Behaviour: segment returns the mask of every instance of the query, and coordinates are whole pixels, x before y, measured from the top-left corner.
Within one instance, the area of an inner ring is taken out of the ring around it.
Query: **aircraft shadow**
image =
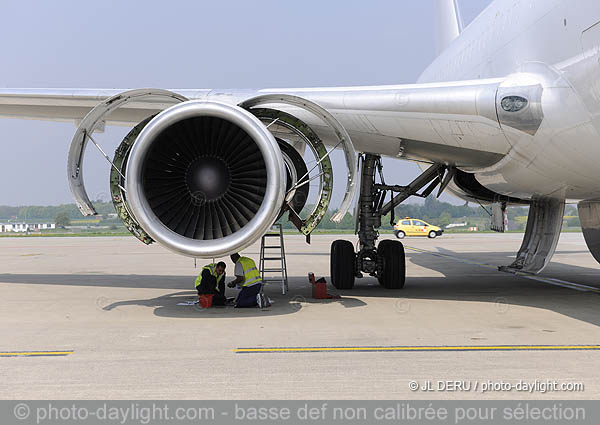
[[[290,276],[290,289],[287,295],[282,295],[278,285],[269,285],[265,291],[274,302],[272,307],[264,310],[254,309],[214,308],[203,310],[193,306],[178,306],[177,304],[195,299],[195,292],[191,289],[193,276],[120,275],[102,274],[0,274],[0,283],[64,285],[97,287],[169,289],[174,291],[158,297],[123,300],[105,300],[98,306],[108,313],[134,305],[153,308],[155,315],[163,317],[192,317],[203,318],[267,316],[294,314],[310,303],[338,303],[347,308],[364,307],[370,298],[426,299],[482,302],[539,308],[556,312],[600,327],[600,300],[597,293],[581,292],[528,279],[472,264],[461,264],[457,260],[406,250],[409,273],[404,290],[386,290],[372,277],[358,278],[352,290],[338,291],[328,285],[329,292],[341,295],[341,299],[323,300],[311,299],[311,290],[306,276]],[[600,287],[600,269],[552,262],[541,275],[587,285]],[[493,265],[507,265],[514,259],[515,252],[456,252],[437,246],[437,253],[461,259]],[[437,276],[419,276],[411,273],[411,264],[434,271]],[[558,255],[588,252],[584,251],[557,251]],[[228,290],[228,296],[235,296],[234,290]],[[366,298],[366,302],[355,297]]]
[[[97,306],[107,313],[114,311],[121,311],[129,306],[142,306],[154,309],[154,314],[161,317],[184,318],[194,317],[208,319],[212,318],[270,316],[298,313],[306,304],[325,303],[338,303],[347,309],[366,305],[364,302],[350,296],[344,296],[338,299],[315,300],[311,298],[311,291],[307,277],[289,277],[290,290],[287,295],[282,295],[279,285],[268,285],[265,289],[265,293],[274,301],[272,307],[265,309],[251,308],[215,307],[208,309],[202,309],[195,305],[176,305],[182,303],[197,300],[197,294],[193,288],[193,276],[120,275],[90,274],[0,274],[0,284],[5,283],[76,286],[91,287],[168,289],[176,291],[158,297],[120,300],[102,297],[96,301]],[[227,289],[227,296],[232,297],[237,295],[237,291],[233,289]]]
[[[294,290],[292,294],[282,295],[278,288],[265,288],[265,292],[273,302],[272,306],[266,309],[250,308],[235,308],[231,306],[223,307],[215,306],[205,310],[196,305],[189,305],[183,306],[177,304],[197,300],[196,291],[177,292],[154,298],[133,300],[119,301],[103,306],[102,310],[109,311],[131,305],[138,305],[152,307],[156,316],[174,318],[197,318],[201,319],[232,318],[264,316],[274,316],[297,313],[303,309],[306,304],[315,304],[338,303],[347,308],[359,307],[366,305],[363,301],[350,297],[342,297],[338,299],[318,300],[312,299],[307,291],[300,291]],[[228,295],[234,295],[231,290]]]
[[[407,269],[413,264],[440,273],[443,277],[409,277],[403,290],[398,292],[401,297],[407,299],[424,299],[486,302],[498,304],[532,307],[553,311],[600,327],[600,294],[593,292],[583,292],[502,272],[474,264],[462,264],[454,259],[440,257],[427,253],[413,252],[406,250]],[[590,268],[555,262],[551,262],[539,276],[549,278],[558,279],[600,288],[600,269]],[[494,266],[511,264],[515,256],[515,252],[454,252],[444,248],[436,247],[438,253],[456,258]],[[373,296],[372,288],[353,290],[352,295]],[[557,251],[557,254],[586,253],[588,251]]]

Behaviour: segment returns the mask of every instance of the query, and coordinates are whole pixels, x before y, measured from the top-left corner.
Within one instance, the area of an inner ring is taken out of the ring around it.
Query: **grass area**
[[[134,236],[126,231],[102,232],[96,232],[90,231],[88,232],[63,232],[41,233],[34,233],[30,234],[20,233],[0,233],[0,238],[28,238],[51,237],[79,237],[120,236]],[[318,230],[312,233],[313,235],[322,234],[353,234],[354,230],[339,230],[334,229],[322,231]],[[284,230],[284,235],[296,235],[300,232],[291,230]],[[392,233],[391,231],[384,233]]]
[[[99,224],[102,220],[98,218],[91,218],[87,219],[77,219],[71,220],[71,225],[95,225]]]
[[[39,233],[33,233],[29,234],[21,233],[4,233],[0,234],[0,238],[29,238],[52,237],[96,237],[123,236],[132,236],[130,232],[125,231],[105,232],[74,232],[73,233],[65,232]]]
[[[519,216],[515,217],[514,221],[520,224],[521,224],[525,225],[527,221],[528,216]]]
[[[98,232],[91,231],[87,232],[61,232],[33,233],[28,235],[23,233],[0,233],[0,238],[28,238],[51,237],[101,237],[124,236],[132,236],[129,232],[125,231],[104,232],[96,231]],[[323,230],[316,230],[311,235],[323,235],[354,234],[354,230],[348,229],[327,229]],[[474,232],[463,230],[445,230],[443,234],[491,234],[496,232],[489,230],[485,230]],[[581,233],[581,228],[563,228],[562,233]],[[298,231],[289,230],[284,230],[284,235],[299,235]],[[393,234],[392,230],[385,230],[380,232],[381,235]],[[508,233],[524,233],[524,229],[505,232]]]
[[[355,230],[351,229],[318,229],[312,232],[312,234],[353,234]],[[298,230],[292,229],[284,229],[284,234],[288,235],[289,234],[299,234]],[[392,233],[391,229],[389,232]]]

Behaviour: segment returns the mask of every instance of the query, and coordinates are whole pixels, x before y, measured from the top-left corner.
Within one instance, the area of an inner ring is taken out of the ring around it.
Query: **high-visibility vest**
[[[251,258],[245,257],[240,257],[238,261],[241,265],[243,270],[244,283],[240,286],[246,287],[261,283],[260,273],[255,263]]]
[[[224,277],[224,273],[218,276],[216,270],[217,266],[214,262],[203,267],[199,275],[196,279],[195,282],[195,286],[196,288],[201,285],[202,279],[202,274],[204,270],[209,270],[210,274],[216,278],[217,286],[218,288],[218,285]]]

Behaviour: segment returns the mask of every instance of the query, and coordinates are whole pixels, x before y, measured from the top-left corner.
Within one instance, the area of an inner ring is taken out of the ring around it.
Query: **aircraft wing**
[[[258,96],[283,94],[296,96],[318,104],[335,116],[351,136],[357,150],[373,152],[394,157],[414,158],[437,162],[445,162],[467,167],[478,167],[497,161],[510,150],[510,143],[502,130],[502,111],[498,112],[499,94],[506,92],[501,79],[441,83],[331,88],[276,88],[256,90],[182,89],[168,90],[190,100],[204,99],[236,104]],[[80,122],[97,104],[127,91],[120,89],[0,89],[0,117]],[[147,117],[181,101],[163,96],[146,96],[139,100],[133,100],[113,110],[103,118],[105,124],[133,126]],[[294,111],[318,131],[328,144],[332,144],[324,123],[290,105],[278,105],[279,110]]]
[[[69,183],[74,197],[84,215],[96,213],[84,188],[83,159],[86,145],[104,125],[124,125],[134,127],[112,158],[111,191],[122,219],[131,232],[144,242],[157,241],[179,253],[197,257],[212,257],[242,249],[264,234],[281,213],[282,205],[294,215],[302,210],[307,200],[306,188],[312,179],[303,158],[294,152],[298,141],[305,141],[315,153],[320,189],[314,209],[307,217],[294,221],[299,230],[307,236],[318,225],[329,207],[333,178],[332,166],[328,158],[330,147],[343,147],[347,166],[346,195],[333,220],[340,221],[352,204],[358,187],[356,151],[438,164],[440,175],[432,171],[430,178],[441,183],[444,169],[468,171],[498,163],[511,149],[510,131],[533,135],[541,121],[540,99],[543,88],[538,82],[520,78],[517,83],[509,79],[496,79],[408,85],[327,88],[276,88],[256,90],[173,90],[151,89],[119,90],[63,89],[0,89],[0,117],[74,122],[77,126],[69,154],[68,167]],[[235,187],[234,162],[249,160],[254,166],[236,171],[242,177]],[[490,195],[472,179],[467,183],[484,195]],[[222,167],[207,159],[216,155],[224,162]]]
[[[0,117],[6,118],[29,119],[50,121],[79,122],[96,106],[102,101],[129,90],[126,89],[74,89],[68,88],[46,89],[9,89],[1,88],[0,93]],[[131,103],[113,112],[105,124],[112,125],[135,125],[149,115],[165,109],[175,103],[160,97],[156,98],[147,97],[142,101]],[[206,94],[210,90],[178,90],[183,95],[192,98]]]

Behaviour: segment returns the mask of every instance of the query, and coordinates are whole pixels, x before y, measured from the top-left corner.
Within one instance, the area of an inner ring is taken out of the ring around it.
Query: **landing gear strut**
[[[427,197],[440,184],[439,196],[454,176],[454,169],[435,163],[407,186],[390,186],[385,184],[382,172],[381,156],[367,153],[359,157],[361,181],[357,212],[357,227],[359,239],[359,249],[355,255],[352,243],[342,240],[334,241],[331,248],[331,278],[333,286],[338,289],[349,289],[353,287],[355,278],[360,278],[365,273],[377,278],[380,284],[387,289],[401,289],[405,282],[405,258],[404,247],[400,241],[383,240],[376,246],[382,217],[391,212],[391,223],[394,219],[393,212],[395,207],[411,196]],[[391,200],[384,205],[387,192],[391,193]],[[378,171],[380,183],[376,183],[376,172]],[[427,186],[421,194],[417,192]]]

